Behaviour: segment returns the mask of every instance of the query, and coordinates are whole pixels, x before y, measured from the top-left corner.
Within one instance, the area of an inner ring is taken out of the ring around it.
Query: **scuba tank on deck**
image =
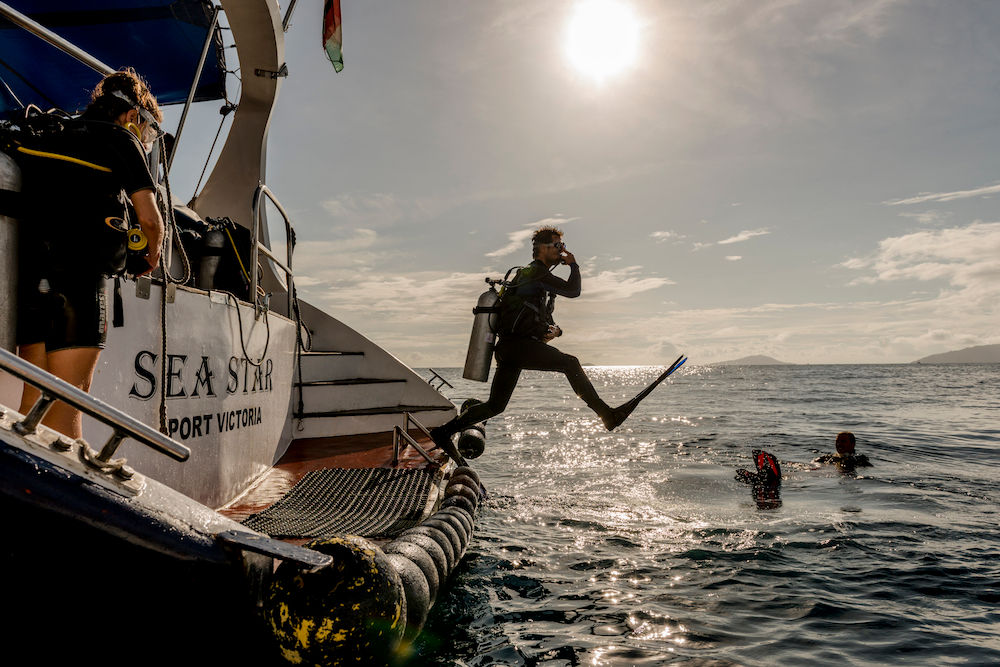
[[[496,340],[495,325],[496,317],[499,312],[498,303],[501,298],[495,288],[496,281],[487,278],[486,281],[491,287],[481,294],[473,311],[474,319],[463,375],[465,379],[485,382],[488,378]]]

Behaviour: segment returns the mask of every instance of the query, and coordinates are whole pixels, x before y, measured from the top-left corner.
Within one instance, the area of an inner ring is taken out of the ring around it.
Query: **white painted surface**
[[[269,467],[289,443],[281,437],[290,418],[295,335],[293,322],[272,313],[267,320],[255,320],[251,306],[216,302],[203,292],[177,289],[175,303],[167,303],[167,419],[169,435],[193,450],[190,461],[178,463],[129,440],[119,451],[138,470],[212,507],[223,504]],[[99,362],[91,393],[153,427],[160,426],[161,360],[160,289],[154,285],[149,300],[136,297],[133,282],[123,284],[125,327],[109,330],[108,345]],[[85,419],[83,436],[96,446],[103,444],[110,430],[93,420]],[[244,362],[237,311],[242,319],[245,347],[251,359],[265,358],[260,370]]]

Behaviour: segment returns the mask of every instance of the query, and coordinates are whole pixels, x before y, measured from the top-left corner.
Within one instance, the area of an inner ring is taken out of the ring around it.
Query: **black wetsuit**
[[[549,326],[554,324],[546,295],[551,294],[574,298],[581,294],[581,278],[578,263],[571,263],[569,280],[558,278],[540,260],[535,260],[519,271],[503,300],[499,329],[499,340],[495,349],[497,365],[492,384],[489,401],[475,405],[436,431],[448,436],[492,417],[504,411],[515,388],[522,370],[556,371],[565,374],[576,394],[603,419],[612,409],[600,398],[576,357],[562,352],[543,341]]]
[[[853,454],[829,454],[818,457],[814,462],[819,463],[829,463],[836,464],[843,468],[871,467],[872,465],[867,456],[863,454]]]
[[[128,130],[111,123],[87,122],[84,129],[81,123],[52,141],[42,152],[73,158],[67,160],[20,152],[14,155],[23,171],[25,210],[19,221],[19,292],[17,344],[45,343],[47,351],[76,347],[104,347],[107,329],[106,276],[117,270],[124,259],[125,234],[120,227],[124,214],[126,197],[138,191],[154,187],[141,145]],[[107,219],[119,219],[117,230]]]

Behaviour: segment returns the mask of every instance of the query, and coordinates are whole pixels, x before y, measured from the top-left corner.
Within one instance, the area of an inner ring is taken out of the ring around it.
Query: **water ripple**
[[[607,434],[557,375],[527,372],[506,413],[488,422],[489,449],[475,464],[492,495],[479,516],[476,537],[415,648],[413,665],[545,665],[1000,664],[1000,531],[1000,504],[995,481],[999,458],[998,366],[689,367],[653,394],[623,428]],[[784,475],[779,505],[761,510],[751,489],[732,479],[736,467],[749,467],[752,448],[764,448],[779,457]],[[875,465],[848,475],[812,461],[832,448],[835,433],[851,429]],[[657,367],[588,369],[603,396],[624,399],[657,374]],[[457,380],[456,392],[481,396],[482,386]]]

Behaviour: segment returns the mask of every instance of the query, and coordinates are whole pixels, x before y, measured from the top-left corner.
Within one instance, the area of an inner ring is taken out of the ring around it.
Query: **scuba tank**
[[[485,382],[488,378],[496,340],[496,336],[493,325],[493,316],[499,312],[497,305],[500,297],[495,288],[494,282],[487,278],[486,282],[491,285],[479,298],[476,306],[473,310],[474,320],[463,375],[465,379]]]

